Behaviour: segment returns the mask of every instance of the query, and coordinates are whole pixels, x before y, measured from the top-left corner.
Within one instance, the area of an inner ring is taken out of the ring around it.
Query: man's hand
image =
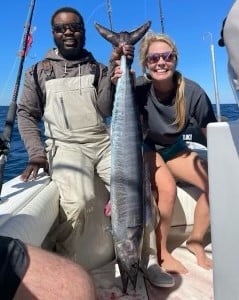
[[[120,59],[122,55],[125,55],[128,60],[130,63],[130,65],[133,61],[134,55],[134,46],[121,43],[118,47],[114,48],[114,49],[111,56],[111,63],[113,63],[113,71],[111,77],[111,82],[114,84],[116,84],[119,77],[120,78],[122,74],[122,71],[120,67]],[[135,74],[133,73],[135,72],[131,71],[133,75]]]
[[[28,162],[28,165],[20,177],[21,180],[26,182],[26,181],[30,180],[34,180],[37,178],[38,172],[40,168],[43,168],[45,173],[48,175],[49,175],[49,165],[47,159],[44,157],[38,157],[33,159]]]
[[[134,58],[134,49],[135,49],[133,45],[129,45],[124,43],[121,43],[118,47],[114,48],[114,49],[111,56],[111,61],[112,61],[117,65],[121,64],[120,63],[120,59],[122,55],[125,55],[128,60],[132,63]]]

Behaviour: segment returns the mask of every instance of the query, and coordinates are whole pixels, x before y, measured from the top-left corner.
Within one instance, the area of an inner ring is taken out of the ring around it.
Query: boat
[[[235,238],[238,234],[237,218],[238,198],[239,154],[239,121],[214,123],[208,124],[208,148],[198,143],[189,142],[190,147],[208,159],[209,175],[211,215],[211,227],[206,238],[206,247],[208,256],[213,257],[214,270],[205,270],[197,265],[195,256],[186,249],[185,242],[193,225],[194,210],[199,191],[189,185],[179,184],[177,188],[177,199],[169,239],[169,246],[175,257],[182,261],[190,272],[184,275],[175,275],[176,286],[169,288],[155,288],[139,273],[135,291],[130,284],[127,293],[123,295],[120,274],[115,258],[113,242],[110,230],[110,218],[105,215],[104,209],[109,197],[108,193],[100,179],[96,175],[95,182],[95,192],[96,198],[88,204],[85,214],[85,224],[80,243],[82,244],[80,256],[80,262],[93,276],[97,291],[98,299],[103,300],[115,299],[144,300],[203,299],[207,300],[212,299],[239,299],[239,287],[237,283],[237,254],[239,250],[239,245]],[[20,239],[26,243],[52,251],[51,232],[58,223],[59,203],[59,192],[54,182],[41,171],[36,181],[22,182],[18,176],[4,183],[1,188],[0,211],[0,235],[9,236]],[[0,160],[0,164],[4,164],[5,153]],[[222,143],[228,146],[223,148]]]
[[[213,277],[212,271],[204,270],[197,265],[195,258],[185,247],[185,242],[193,223],[193,215],[198,192],[194,187],[184,185],[178,186],[178,195],[169,239],[170,247],[176,257],[180,259],[191,272],[185,275],[175,275],[176,285],[172,288],[163,289],[155,288],[144,280],[142,273],[139,273],[136,290],[129,286],[127,295],[122,295],[122,285],[118,268],[114,256],[114,250],[112,238],[110,231],[110,218],[104,215],[104,208],[109,198],[109,195],[100,179],[96,176],[95,185],[95,189],[96,199],[89,204],[86,209],[84,231],[79,242],[82,244],[80,256],[80,262],[94,277],[99,299],[200,299],[213,299]],[[52,251],[52,246],[50,236],[52,228],[57,225],[57,221],[59,206],[59,194],[56,186],[52,180],[42,171],[36,181],[22,182],[19,176],[14,178],[3,184],[0,206],[0,235],[16,237],[20,239],[26,243]],[[207,155],[207,148],[198,144],[191,144],[191,147],[197,148],[201,155]],[[211,241],[209,232],[207,249],[210,257],[212,254]]]

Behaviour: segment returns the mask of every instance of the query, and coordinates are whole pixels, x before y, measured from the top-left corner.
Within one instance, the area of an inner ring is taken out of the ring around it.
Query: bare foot
[[[201,242],[200,241],[192,240],[188,240],[186,244],[188,250],[193,253],[196,257],[197,261],[197,264],[203,268],[208,270],[212,269],[212,261],[206,254],[203,246]]]
[[[178,260],[173,257],[170,253],[166,253],[163,255],[162,253],[162,263],[161,265],[163,269],[167,272],[171,273],[184,274],[188,273],[188,271],[186,267]]]

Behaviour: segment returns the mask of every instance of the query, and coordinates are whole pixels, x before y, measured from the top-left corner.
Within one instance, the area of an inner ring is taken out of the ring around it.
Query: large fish
[[[126,293],[128,284],[128,280],[130,280],[135,290],[136,287],[137,277],[141,255],[144,221],[143,192],[144,194],[143,181],[143,171],[142,132],[137,107],[135,101],[135,92],[130,72],[131,62],[123,55],[121,58],[121,65],[122,75],[118,80],[116,88],[112,118],[111,129],[111,189],[110,193],[111,205],[111,212],[112,232],[114,243],[116,258],[120,271],[124,293]],[[139,41],[150,27],[151,23],[150,21],[133,31],[116,33],[98,24],[95,25],[101,35],[114,46],[118,46],[121,42],[133,45]]]

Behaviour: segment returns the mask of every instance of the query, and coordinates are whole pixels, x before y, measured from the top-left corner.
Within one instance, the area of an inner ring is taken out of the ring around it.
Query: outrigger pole
[[[26,23],[24,27],[24,34],[23,38],[22,49],[20,52],[21,57],[19,65],[18,72],[14,89],[12,100],[9,106],[6,120],[5,125],[3,132],[0,137],[0,195],[1,195],[3,180],[4,169],[8,154],[10,150],[10,144],[16,115],[17,105],[17,99],[19,91],[23,68],[24,63],[27,52],[29,45],[30,33],[33,14],[34,9],[36,0],[31,0],[30,6]]]
[[[107,11],[110,25],[111,32],[113,30],[112,19],[112,12],[110,0],[107,0]]]
[[[216,67],[215,54],[215,52],[214,47],[212,34],[213,33],[209,32],[206,34],[210,41],[210,50],[212,67],[213,77],[214,86],[214,90],[216,106],[217,121],[219,122],[222,121],[220,107],[220,103],[218,86],[217,75]],[[205,36],[204,37],[205,39]]]
[[[164,34],[165,30],[164,29],[164,18],[162,6],[161,0],[159,0],[159,4],[160,18],[161,29],[161,33]]]

